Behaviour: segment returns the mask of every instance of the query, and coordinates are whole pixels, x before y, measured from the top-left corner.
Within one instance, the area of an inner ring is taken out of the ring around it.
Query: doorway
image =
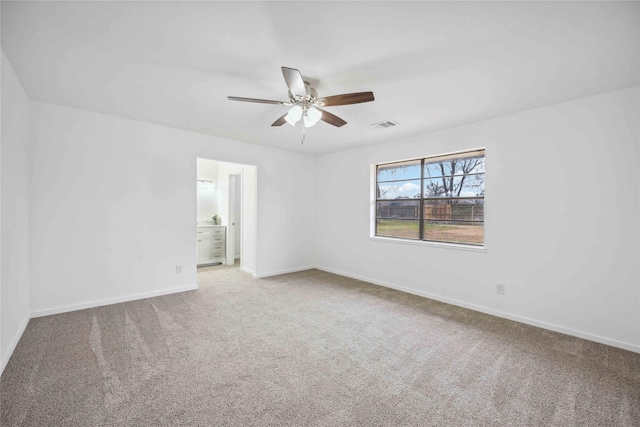
[[[257,193],[256,166],[225,162],[211,159],[197,158],[197,179],[199,184],[197,198],[197,227],[200,234],[205,227],[215,225],[223,229],[225,236],[223,265],[232,266],[237,262],[240,269],[245,272],[256,275],[256,251]],[[197,250],[198,256],[197,266],[202,266],[200,259],[202,250],[199,246]],[[206,239],[198,239],[197,245],[206,244]],[[209,190],[203,190],[202,182],[207,182]]]

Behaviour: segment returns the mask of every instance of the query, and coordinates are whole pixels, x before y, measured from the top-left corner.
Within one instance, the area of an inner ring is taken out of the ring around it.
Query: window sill
[[[435,242],[416,240],[401,239],[388,237],[376,236],[370,236],[369,239],[375,241],[381,242],[396,243],[410,245],[432,247],[468,251],[475,252],[486,253],[487,251],[485,246],[475,246],[460,244],[451,243]]]

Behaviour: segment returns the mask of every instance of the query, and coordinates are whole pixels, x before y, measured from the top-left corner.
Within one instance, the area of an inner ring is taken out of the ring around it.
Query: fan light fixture
[[[298,121],[303,118],[304,127],[312,127],[321,119],[322,115],[321,111],[313,107],[308,107],[304,109],[299,105],[295,105],[295,106],[291,108],[284,118],[291,126],[295,126]]]
[[[355,92],[319,98],[316,90],[311,86],[309,82],[304,80],[299,70],[287,67],[281,67],[284,79],[288,88],[288,101],[280,101],[264,99],[228,96],[228,100],[277,105],[291,107],[289,111],[278,118],[271,126],[281,126],[288,122],[292,127],[302,119],[302,143],[304,143],[305,135],[305,128],[311,127],[321,120],[338,128],[347,124],[345,120],[325,110],[324,107],[356,104],[374,101],[373,92]]]
[[[302,108],[297,105],[290,109],[288,113],[285,117],[285,119],[291,126],[295,126],[296,123],[301,119],[302,115]]]
[[[305,127],[311,127],[315,125],[321,118],[323,113],[319,110],[313,107],[309,107],[305,113],[304,118],[304,123]]]

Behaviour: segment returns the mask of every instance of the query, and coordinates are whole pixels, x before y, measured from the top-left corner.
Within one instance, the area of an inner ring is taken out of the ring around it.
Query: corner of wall
[[[32,125],[31,116],[31,101],[3,49],[0,55],[0,91],[2,98],[0,137],[0,276],[0,355],[0,373],[4,370],[28,323],[30,316],[30,266],[29,262],[30,240],[30,185]]]
[[[0,362],[0,376],[3,372],[8,363],[15,349],[27,326],[30,319],[30,315],[31,314],[27,313],[19,324],[19,325],[9,344],[6,349],[3,349]]]

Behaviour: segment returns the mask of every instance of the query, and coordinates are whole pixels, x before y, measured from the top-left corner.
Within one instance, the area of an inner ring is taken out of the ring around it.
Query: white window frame
[[[465,154],[476,151],[484,151],[486,161],[486,147],[477,147],[479,148],[468,149],[440,154],[381,162],[370,164],[370,226],[369,239],[377,242],[439,248],[461,250],[475,252],[486,252],[487,248],[486,244],[487,240],[486,226],[487,222],[487,211],[485,207],[483,221],[484,231],[483,245],[477,245],[462,243],[442,242],[422,240],[416,240],[376,235],[376,222],[377,218],[376,214],[377,200],[377,166],[423,159],[433,159]],[[485,206],[487,198],[485,189]]]

